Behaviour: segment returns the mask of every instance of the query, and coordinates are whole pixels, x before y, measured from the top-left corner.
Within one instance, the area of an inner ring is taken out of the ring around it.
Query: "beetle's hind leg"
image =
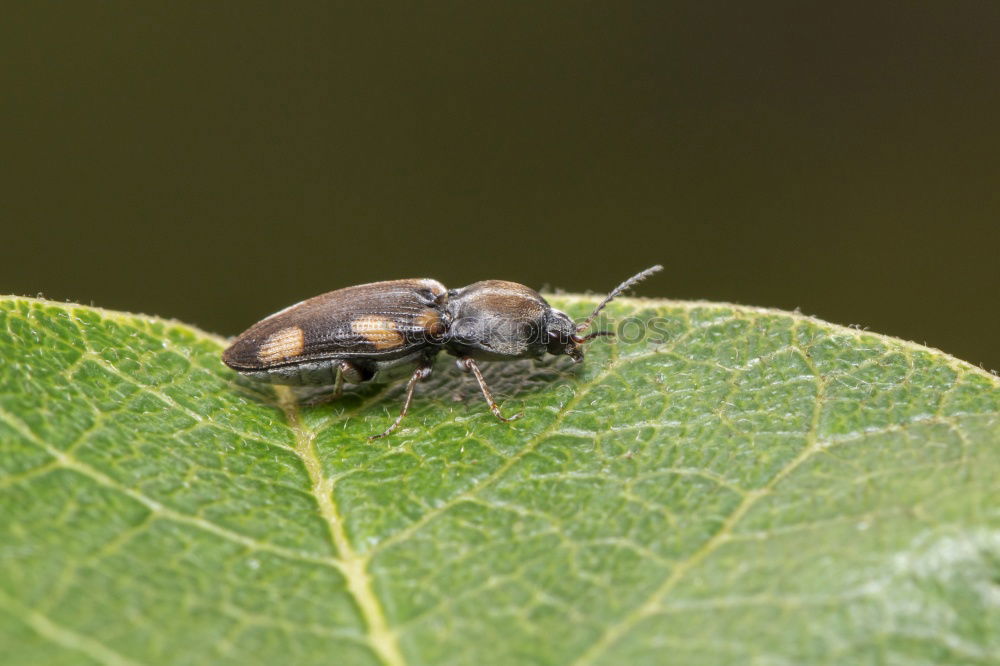
[[[373,373],[358,365],[349,361],[343,360],[336,363],[333,371],[335,375],[334,387],[332,392],[321,394],[308,400],[305,404],[312,406],[320,405],[335,401],[341,398],[343,394],[343,387],[345,380],[350,383],[355,384],[359,384],[371,378]]]
[[[517,413],[509,417],[504,417],[494,399],[493,395],[488,387],[480,370],[474,359],[470,357],[462,357],[457,362],[459,368],[465,371],[471,371],[475,377],[478,383],[492,413],[500,420],[504,422],[508,422],[516,420],[523,416],[523,412]]]
[[[369,437],[370,440],[378,439],[386,436],[393,432],[400,424],[406,415],[412,400],[416,384],[430,376],[432,369],[431,361],[423,361],[414,371],[407,383],[405,399],[401,411],[393,423],[383,432]]]
[[[362,368],[348,361],[339,361],[337,367],[334,388],[331,399],[339,399],[343,393],[343,385],[345,380],[353,384],[359,384],[371,377],[371,373],[366,377]]]

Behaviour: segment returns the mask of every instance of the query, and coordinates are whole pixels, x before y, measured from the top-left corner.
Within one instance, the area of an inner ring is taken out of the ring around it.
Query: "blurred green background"
[[[235,334],[262,316],[307,296],[353,283],[425,275],[455,287],[488,277],[577,291],[604,291],[639,269],[660,261],[667,269],[638,290],[644,295],[728,301],[789,309],[930,344],[989,368],[1000,369],[1000,84],[1000,2],[515,3],[272,3],[160,2],[14,3],[5,7],[0,48],[3,76],[0,292],[45,296],[183,319],[219,333]]]

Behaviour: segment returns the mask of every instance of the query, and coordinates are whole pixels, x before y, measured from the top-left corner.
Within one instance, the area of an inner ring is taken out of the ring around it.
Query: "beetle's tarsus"
[[[519,412],[514,414],[509,417],[504,417],[501,413],[498,407],[496,408],[491,407],[491,410],[496,417],[503,422],[512,422],[518,420],[524,416],[524,412]]]

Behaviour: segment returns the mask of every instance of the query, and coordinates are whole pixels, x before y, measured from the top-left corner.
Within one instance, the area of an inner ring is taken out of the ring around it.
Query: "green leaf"
[[[724,305],[624,299],[609,308],[614,319],[656,325],[642,338],[592,342],[586,363],[494,364],[486,372],[506,411],[524,410],[523,420],[503,425],[489,413],[474,382],[442,358],[433,379],[419,387],[411,414],[396,435],[370,443],[398,412],[401,386],[361,386],[331,404],[297,408],[292,393],[241,380],[218,360],[224,341],[179,323],[31,299],[0,299],[0,662],[14,664],[630,664],[995,663],[1000,650],[1000,391],[997,377],[934,350],[788,313]],[[552,300],[577,317],[593,305],[589,298],[562,296]]]

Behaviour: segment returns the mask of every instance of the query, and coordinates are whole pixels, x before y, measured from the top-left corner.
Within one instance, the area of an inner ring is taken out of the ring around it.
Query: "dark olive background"
[[[0,290],[175,317],[227,335],[298,299],[352,283],[426,275],[455,286],[490,277],[579,291],[604,291],[640,268],[661,261],[667,269],[639,290],[643,295],[728,301],[790,309],[927,343],[990,368],[1000,368],[1000,309],[1000,2],[714,3],[420,3],[223,3],[199,2],[20,3],[5,8],[0,49],[3,77]]]

